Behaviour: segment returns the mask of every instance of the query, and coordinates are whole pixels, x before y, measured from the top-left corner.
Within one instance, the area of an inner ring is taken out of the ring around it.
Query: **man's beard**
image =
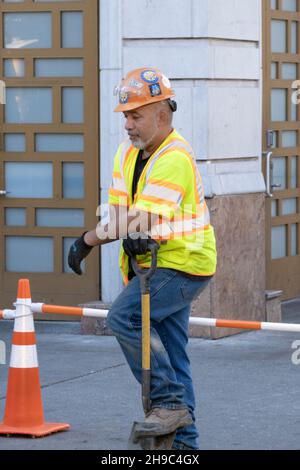
[[[132,145],[136,148],[142,150],[144,150],[151,144],[159,130],[158,126],[156,126],[156,128],[152,136],[146,141],[141,140],[143,139],[138,139],[133,142]]]
[[[144,150],[148,144],[148,142],[144,142],[140,139],[139,139],[135,141],[131,144],[136,148],[142,150]]]

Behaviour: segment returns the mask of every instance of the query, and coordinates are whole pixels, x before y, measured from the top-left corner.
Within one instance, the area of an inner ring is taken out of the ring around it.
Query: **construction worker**
[[[110,221],[104,225],[99,224],[96,229],[85,233],[72,245],[69,255],[69,265],[77,274],[81,274],[80,263],[89,253],[93,247],[121,239],[120,266],[124,282],[126,286],[114,302],[108,314],[107,323],[117,339],[135,378],[141,383],[141,307],[139,281],[132,271],[130,257],[135,256],[139,265],[145,268],[151,266],[151,255],[148,250],[153,240],[159,244],[156,274],[150,279],[151,299],[151,410],[146,415],[142,425],[154,435],[166,434],[176,431],[173,449],[199,449],[199,435],[195,423],[195,400],[189,360],[187,353],[189,315],[191,303],[208,285],[216,270],[216,248],[213,228],[210,223],[201,179],[191,146],[172,126],[172,119],[177,107],[169,79],[157,68],[142,68],[130,72],[116,89],[120,101],[115,111],[123,113],[129,139],[121,144],[115,157],[112,184],[109,191]]]

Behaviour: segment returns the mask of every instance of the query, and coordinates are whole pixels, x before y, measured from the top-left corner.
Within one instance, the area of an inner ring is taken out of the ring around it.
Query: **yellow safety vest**
[[[139,151],[127,140],[121,144],[115,157],[112,183],[109,192],[109,203],[118,206],[127,206],[128,210],[133,209],[140,210],[159,215],[159,222],[149,233],[153,239],[168,241],[162,244],[158,252],[157,267],[174,269],[198,276],[206,276],[215,274],[217,260],[214,230],[210,223],[209,212],[204,197],[204,192],[201,178],[192,149],[188,143],[177,131],[173,131],[150,157],[139,179],[136,194],[133,201],[132,186],[135,166]],[[121,246],[119,262],[124,282],[128,284],[128,257]],[[151,261],[151,256],[148,252],[146,255],[137,256],[137,260],[140,266],[149,268]]]

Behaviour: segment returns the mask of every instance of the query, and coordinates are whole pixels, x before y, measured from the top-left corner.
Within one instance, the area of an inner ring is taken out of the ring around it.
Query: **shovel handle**
[[[157,265],[157,252],[160,247],[158,243],[153,240],[149,240],[149,251],[151,251],[151,266],[150,269],[140,268],[137,262],[136,258],[132,257],[131,259],[132,267],[135,273],[139,278],[141,283],[142,289],[142,293],[149,292],[149,284],[148,282],[155,272]]]
[[[151,267],[147,269],[139,267],[137,261],[134,257],[131,258],[132,266],[135,273],[138,277],[140,281],[141,292],[142,298],[141,297],[142,311],[142,401],[145,414],[149,411],[151,406],[150,391],[151,372],[150,351],[150,279],[155,272],[157,265],[157,252],[160,247],[158,243],[153,240],[149,240],[149,249],[151,252]]]

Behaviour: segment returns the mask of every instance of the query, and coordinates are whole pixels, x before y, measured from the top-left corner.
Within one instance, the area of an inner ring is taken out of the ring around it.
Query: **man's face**
[[[141,107],[131,111],[124,112],[125,122],[125,129],[128,134],[133,146],[139,149],[145,149],[151,145],[155,139],[159,131],[159,119],[157,109],[157,104],[156,103]]]

